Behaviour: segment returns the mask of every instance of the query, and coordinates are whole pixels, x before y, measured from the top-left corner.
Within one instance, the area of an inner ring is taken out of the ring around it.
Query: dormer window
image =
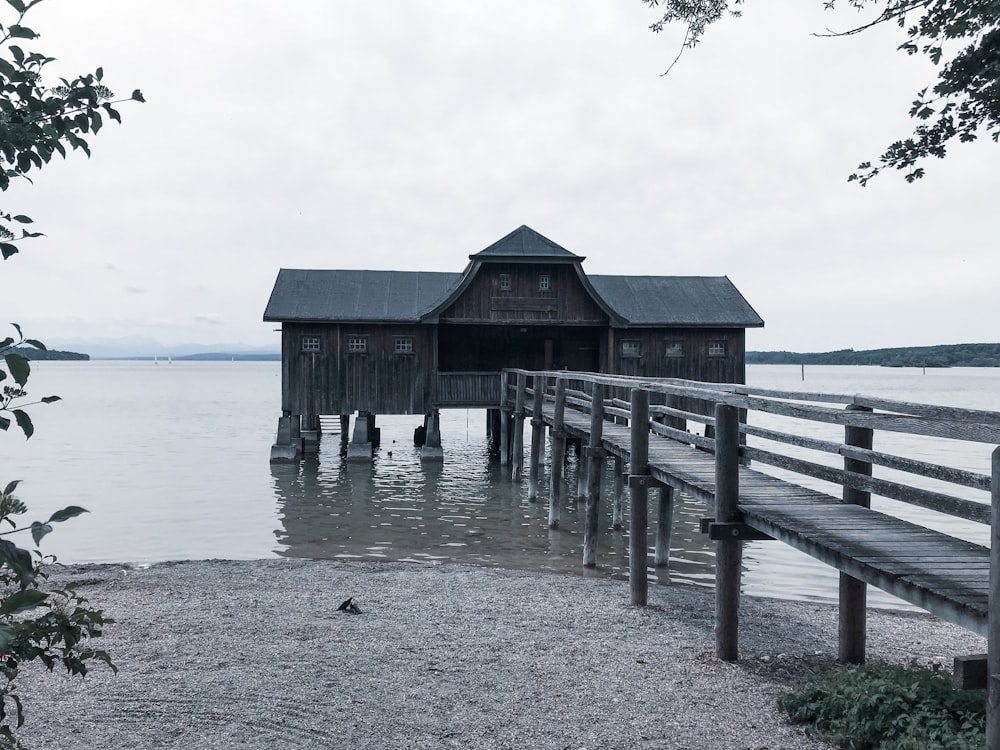
[[[538,274],[538,287],[540,291],[548,291],[550,288],[550,283],[551,279],[549,274]]]
[[[511,290],[512,286],[511,275],[508,273],[500,273],[498,276],[498,286],[501,291],[507,291]]]

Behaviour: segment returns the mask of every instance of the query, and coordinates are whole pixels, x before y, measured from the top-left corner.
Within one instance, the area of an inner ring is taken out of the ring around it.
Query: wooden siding
[[[347,414],[362,410],[378,414],[423,414],[430,408],[430,373],[433,369],[433,329],[416,325],[370,325],[352,324],[334,325],[286,323],[283,327],[283,410],[296,414]],[[302,340],[305,335],[320,338],[319,351],[302,351]],[[396,339],[409,339],[412,343],[412,352],[396,352]],[[351,338],[365,340],[365,352],[348,351]]]
[[[614,374],[648,377],[669,377],[709,382],[740,383],[745,382],[745,331],[741,329],[687,329],[651,328],[647,329],[616,329],[612,331],[610,351]],[[629,356],[622,353],[624,342],[637,342],[638,356]],[[709,353],[710,344],[724,344],[725,354],[718,356]],[[668,356],[669,344],[680,344],[681,356]]]
[[[479,372],[461,372],[437,373],[435,378],[434,403],[438,406],[484,407],[498,408],[501,398],[501,375],[498,371],[485,373]]]
[[[582,284],[573,266],[565,264],[535,264],[493,262],[482,265],[469,286],[458,299],[440,314],[440,323],[520,323],[533,324],[556,323],[560,325],[607,325],[608,317],[592,299]],[[549,280],[548,289],[540,289],[539,280],[541,275],[547,275]],[[501,288],[501,274],[507,275],[510,283],[510,289]]]

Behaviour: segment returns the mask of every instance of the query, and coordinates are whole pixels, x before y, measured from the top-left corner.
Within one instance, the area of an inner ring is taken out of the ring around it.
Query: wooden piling
[[[512,464],[512,480],[520,483],[523,467],[523,440],[525,409],[526,376],[523,372],[517,374],[517,382],[515,404],[513,419]]]
[[[544,379],[534,374],[532,382],[533,393],[531,426],[532,430],[529,470],[528,493],[528,502],[537,502],[538,488],[542,450],[545,435],[542,414],[544,391]]]
[[[629,543],[629,578],[631,604],[645,607],[648,599],[647,554],[648,506],[648,491],[646,483],[634,481],[632,477],[647,477],[649,472],[648,459],[649,435],[649,392],[637,388],[631,390],[630,445],[630,520]]]
[[[988,647],[987,666],[988,672],[987,695],[987,722],[986,733],[987,747],[991,750],[1000,750],[1000,446],[992,452],[991,502],[992,519],[991,526],[988,620]]]
[[[604,457],[603,444],[604,398],[604,386],[598,383],[593,386],[589,443],[586,453],[586,462],[588,478],[586,490],[586,517],[583,546],[583,566],[588,567],[595,567],[597,558],[598,516],[601,478]],[[581,471],[585,463],[581,460]]]
[[[738,659],[738,625],[742,547],[742,541],[725,539],[717,542],[716,563],[716,656],[723,661],[734,661]],[[737,408],[724,404],[715,404],[715,520],[720,523],[735,523],[741,520],[738,506],[739,488],[739,417]]]
[[[550,462],[551,468],[550,487],[549,528],[554,529],[559,527],[561,510],[563,475],[566,450],[566,434],[564,422],[566,394],[566,380],[559,378],[556,384],[553,425],[551,436],[551,455]]]
[[[654,562],[655,567],[665,567],[669,565],[673,510],[674,504],[674,489],[667,485],[660,487],[659,496]]]
[[[613,467],[614,474],[612,508],[613,516],[613,529],[617,531],[622,529],[623,525],[623,506],[624,484],[624,462],[622,458],[616,455],[613,460],[614,468]]]
[[[866,603],[867,583],[841,572],[839,576],[839,660],[844,663],[861,664],[865,662],[866,628]],[[873,443],[873,430],[869,428],[845,426],[845,445],[871,450]],[[844,502],[870,508],[870,492],[844,486],[842,497]],[[872,473],[872,463],[845,457],[844,470],[869,477]],[[845,407],[849,411],[872,412],[871,408],[852,404]]]
[[[510,438],[512,415],[511,409],[506,408],[501,408],[500,437],[499,453],[501,466],[508,466],[510,461]]]

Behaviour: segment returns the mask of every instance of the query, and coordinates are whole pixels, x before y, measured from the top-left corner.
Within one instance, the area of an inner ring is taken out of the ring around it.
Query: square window
[[[665,344],[665,356],[669,358],[678,357],[683,357],[683,342],[679,341],[667,341]]]
[[[508,291],[512,289],[511,275],[508,273],[500,273],[498,277],[498,281],[499,289],[504,291]]]
[[[320,338],[317,336],[303,336],[301,339],[301,351],[306,352],[316,352],[320,351]]]
[[[621,352],[623,357],[639,357],[641,353],[640,341],[636,340],[627,340],[622,341]]]
[[[726,346],[725,342],[710,342],[708,345],[708,355],[711,357],[721,357],[726,355]]]
[[[413,341],[412,337],[396,337],[394,351],[398,354],[413,354]]]
[[[538,279],[538,286],[540,291],[548,291],[550,288],[550,274],[539,274]]]
[[[348,337],[348,351],[356,353],[364,353],[368,351],[367,346],[367,338],[363,337]]]

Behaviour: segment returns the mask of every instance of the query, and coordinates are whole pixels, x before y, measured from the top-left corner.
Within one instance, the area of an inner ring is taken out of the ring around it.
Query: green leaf
[[[29,217],[25,215],[16,215],[12,217],[14,221],[21,223],[33,223],[33,220]]]
[[[67,506],[67,507],[55,512],[49,519],[47,523],[61,522],[80,515],[89,512],[87,509],[77,506]]]
[[[43,351],[47,350],[45,345],[38,340],[30,339],[25,339],[24,343],[29,345],[35,348]]]
[[[21,409],[15,409],[13,412],[16,422],[24,434],[26,439],[28,439],[33,435],[34,429],[33,424],[27,412]]]
[[[139,89],[135,89],[132,93],[131,98],[132,100],[144,103],[146,101],[143,96]]]
[[[0,430],[7,431],[11,423],[11,419],[1,416],[0,417]]]
[[[0,243],[0,254],[2,254],[2,258],[5,260],[18,252],[18,248],[14,245],[9,243]]]
[[[10,615],[36,608],[48,597],[48,594],[37,589],[26,589],[12,594],[0,600],[0,615]]]
[[[5,361],[10,374],[18,385],[23,387],[26,383],[30,374],[30,366],[27,359],[19,354],[11,353],[5,355]]]
[[[41,403],[47,404],[62,400],[60,396],[46,396],[41,399]]]
[[[0,349],[6,348],[15,342],[12,337],[7,337],[0,342]]]
[[[18,38],[33,39],[37,38],[39,36],[34,31],[27,27],[15,24],[8,26],[8,33],[10,37]]]
[[[22,0],[5,0],[8,4],[20,13],[23,13],[26,9],[25,5],[23,4]]]
[[[17,547],[11,541],[0,539],[0,561],[8,565],[17,578],[22,588],[27,588],[35,579],[31,555],[27,551]]]
[[[53,531],[51,524],[43,524],[35,520],[30,526],[32,537],[36,545],[40,544],[40,542],[45,536]]]
[[[3,491],[2,495],[9,495],[14,492],[18,484],[23,480],[13,480],[7,484]]]
[[[12,625],[6,624],[0,624],[0,653],[6,653],[15,639],[16,635],[16,630]]]

